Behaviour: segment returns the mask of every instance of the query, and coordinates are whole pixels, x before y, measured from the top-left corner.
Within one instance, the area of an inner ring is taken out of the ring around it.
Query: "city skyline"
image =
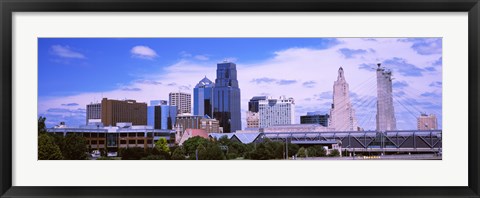
[[[275,97],[286,95],[294,98],[297,104],[295,115],[296,123],[300,123],[300,116],[316,111],[327,113],[332,102],[332,89],[338,68],[343,66],[350,87],[352,104],[359,104],[371,97],[376,97],[376,90],[363,90],[370,80],[375,81],[375,67],[378,62],[392,71],[394,76],[393,94],[413,106],[406,110],[394,102],[398,129],[416,129],[416,119],[412,114],[419,116],[421,112],[436,114],[441,129],[441,60],[442,44],[440,39],[430,38],[420,39],[384,38],[380,39],[350,38],[336,39],[332,38],[262,39],[90,39],[39,39],[39,116],[46,116],[48,127],[63,121],[71,127],[85,123],[85,106],[104,97],[115,99],[132,99],[147,103],[151,100],[166,100],[169,93],[181,91],[193,94],[193,88],[205,76],[212,80],[216,77],[215,72],[217,64],[225,59],[236,63],[241,94],[241,114],[242,128],[246,128],[245,113],[248,109],[248,101],[255,96],[265,95]],[[369,105],[366,110],[356,109],[360,126],[366,130],[375,129],[375,117],[365,121],[372,112]],[[104,69],[115,70],[108,76]],[[104,48],[105,43],[113,44]],[[125,66],[113,67],[120,64]]]

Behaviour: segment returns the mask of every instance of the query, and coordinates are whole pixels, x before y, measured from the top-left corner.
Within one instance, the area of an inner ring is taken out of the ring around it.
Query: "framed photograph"
[[[137,197],[160,196],[173,197],[220,196],[230,197],[249,196],[267,197],[276,196],[301,197],[314,196],[337,197],[377,196],[422,197],[478,197],[478,137],[477,116],[478,90],[479,5],[477,0],[447,1],[385,1],[334,2],[318,0],[298,2],[290,1],[130,1],[54,2],[41,1],[2,1],[1,107],[1,197],[79,196],[86,197]]]

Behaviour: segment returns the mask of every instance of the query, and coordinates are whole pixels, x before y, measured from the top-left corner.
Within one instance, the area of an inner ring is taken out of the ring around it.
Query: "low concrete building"
[[[132,123],[117,123],[116,126],[101,127],[97,125],[87,125],[76,128],[63,127],[61,128],[53,128],[47,129],[47,133],[52,133],[64,136],[71,134],[76,134],[85,137],[90,149],[105,149],[109,151],[116,151],[121,148],[138,147],[146,149],[149,148],[153,148],[156,141],[161,138],[166,138],[170,144],[174,144],[175,130],[161,130],[153,129],[153,126],[137,125],[132,125]]]
[[[325,127],[319,124],[292,124],[288,125],[281,125],[271,126],[264,128],[245,128],[247,129],[237,131],[237,133],[247,133],[268,132],[319,132],[334,131],[334,129],[327,127]]]

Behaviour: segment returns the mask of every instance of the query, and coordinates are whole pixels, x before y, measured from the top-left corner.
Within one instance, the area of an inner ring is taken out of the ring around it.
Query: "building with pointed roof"
[[[333,90],[333,103],[330,112],[330,128],[334,128],[337,131],[357,131],[358,129],[357,120],[355,116],[355,111],[352,106],[350,99],[349,92],[349,85],[346,81],[343,68],[339,67],[337,79],[334,83]]]
[[[215,87],[215,83],[214,83],[205,76],[195,87],[194,90],[194,100],[193,105],[194,111],[194,115],[202,115],[200,116],[208,115],[209,117],[213,117],[213,88]]]

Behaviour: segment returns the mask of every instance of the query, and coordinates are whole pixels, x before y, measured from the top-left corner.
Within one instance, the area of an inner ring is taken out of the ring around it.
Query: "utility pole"
[[[288,135],[285,142],[286,142],[286,160],[288,160],[289,155],[288,154]]]

